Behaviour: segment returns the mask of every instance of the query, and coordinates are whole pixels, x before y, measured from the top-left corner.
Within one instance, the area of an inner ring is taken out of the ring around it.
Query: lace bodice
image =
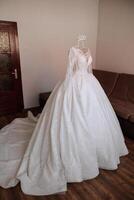
[[[88,50],[85,54],[81,49],[75,47],[71,47],[69,51],[68,62],[67,70],[66,74],[66,78],[65,85],[69,82],[70,78],[72,78],[75,73],[86,74],[84,73],[88,74],[86,73],[92,73],[92,59],[91,54],[89,48]]]
[[[89,48],[88,51],[84,53],[81,49],[75,47],[71,47],[73,48],[70,48],[69,55],[69,61],[73,71],[74,72],[78,71],[82,73],[89,72],[87,73],[92,73],[92,67],[91,62],[92,64],[92,59],[91,54]]]

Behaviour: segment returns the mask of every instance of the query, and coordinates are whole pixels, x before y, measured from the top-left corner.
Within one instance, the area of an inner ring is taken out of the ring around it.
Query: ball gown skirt
[[[120,162],[119,157],[128,154],[127,148],[124,142],[124,138],[118,121],[114,111],[103,89],[98,81],[92,73],[92,58],[89,50],[84,54],[82,50],[72,47],[69,52],[69,58],[67,72],[65,80],[58,83],[49,98],[42,112],[38,118],[30,115],[26,118],[15,119],[12,123],[0,130],[0,185],[5,188],[13,187],[20,181],[22,191],[27,194],[36,195],[47,195],[67,191],[67,182],[79,182],[96,177],[99,173],[99,168],[109,170],[113,170],[117,169]]]

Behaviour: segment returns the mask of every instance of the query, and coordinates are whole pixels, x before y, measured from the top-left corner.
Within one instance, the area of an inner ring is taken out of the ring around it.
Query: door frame
[[[10,27],[10,26],[14,27],[14,31],[15,39],[14,43],[16,51],[15,61],[15,65],[17,69],[18,75],[17,83],[18,85],[19,90],[17,90],[18,95],[17,100],[17,110],[20,111],[24,109],[23,91],[22,88],[22,82],[21,69],[20,60],[19,45],[18,33],[17,22],[12,21],[8,21],[0,20],[0,25],[5,25]]]

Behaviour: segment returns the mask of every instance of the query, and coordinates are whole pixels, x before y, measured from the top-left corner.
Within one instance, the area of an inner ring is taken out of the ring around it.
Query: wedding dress
[[[69,52],[69,60],[66,77],[64,81],[58,83],[52,93],[39,117],[35,117],[30,115],[26,118],[15,119],[12,123],[1,129],[0,134],[0,185],[5,188],[12,187],[16,185],[20,181],[21,187],[24,193],[35,195],[47,195],[62,192],[67,190],[67,182],[79,182],[96,177],[99,173],[99,168],[110,170],[115,170],[120,162],[119,157],[128,154],[127,148],[124,142],[124,138],[118,121],[114,111],[108,99],[98,81],[92,73],[92,58],[89,50],[84,53],[80,48],[72,47]]]

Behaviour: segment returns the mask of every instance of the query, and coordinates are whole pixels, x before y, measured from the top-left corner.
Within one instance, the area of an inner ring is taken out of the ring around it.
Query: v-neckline
[[[79,51],[82,55],[87,55],[89,53],[89,49],[88,47],[86,52],[83,52],[80,48],[76,47],[72,47]]]

